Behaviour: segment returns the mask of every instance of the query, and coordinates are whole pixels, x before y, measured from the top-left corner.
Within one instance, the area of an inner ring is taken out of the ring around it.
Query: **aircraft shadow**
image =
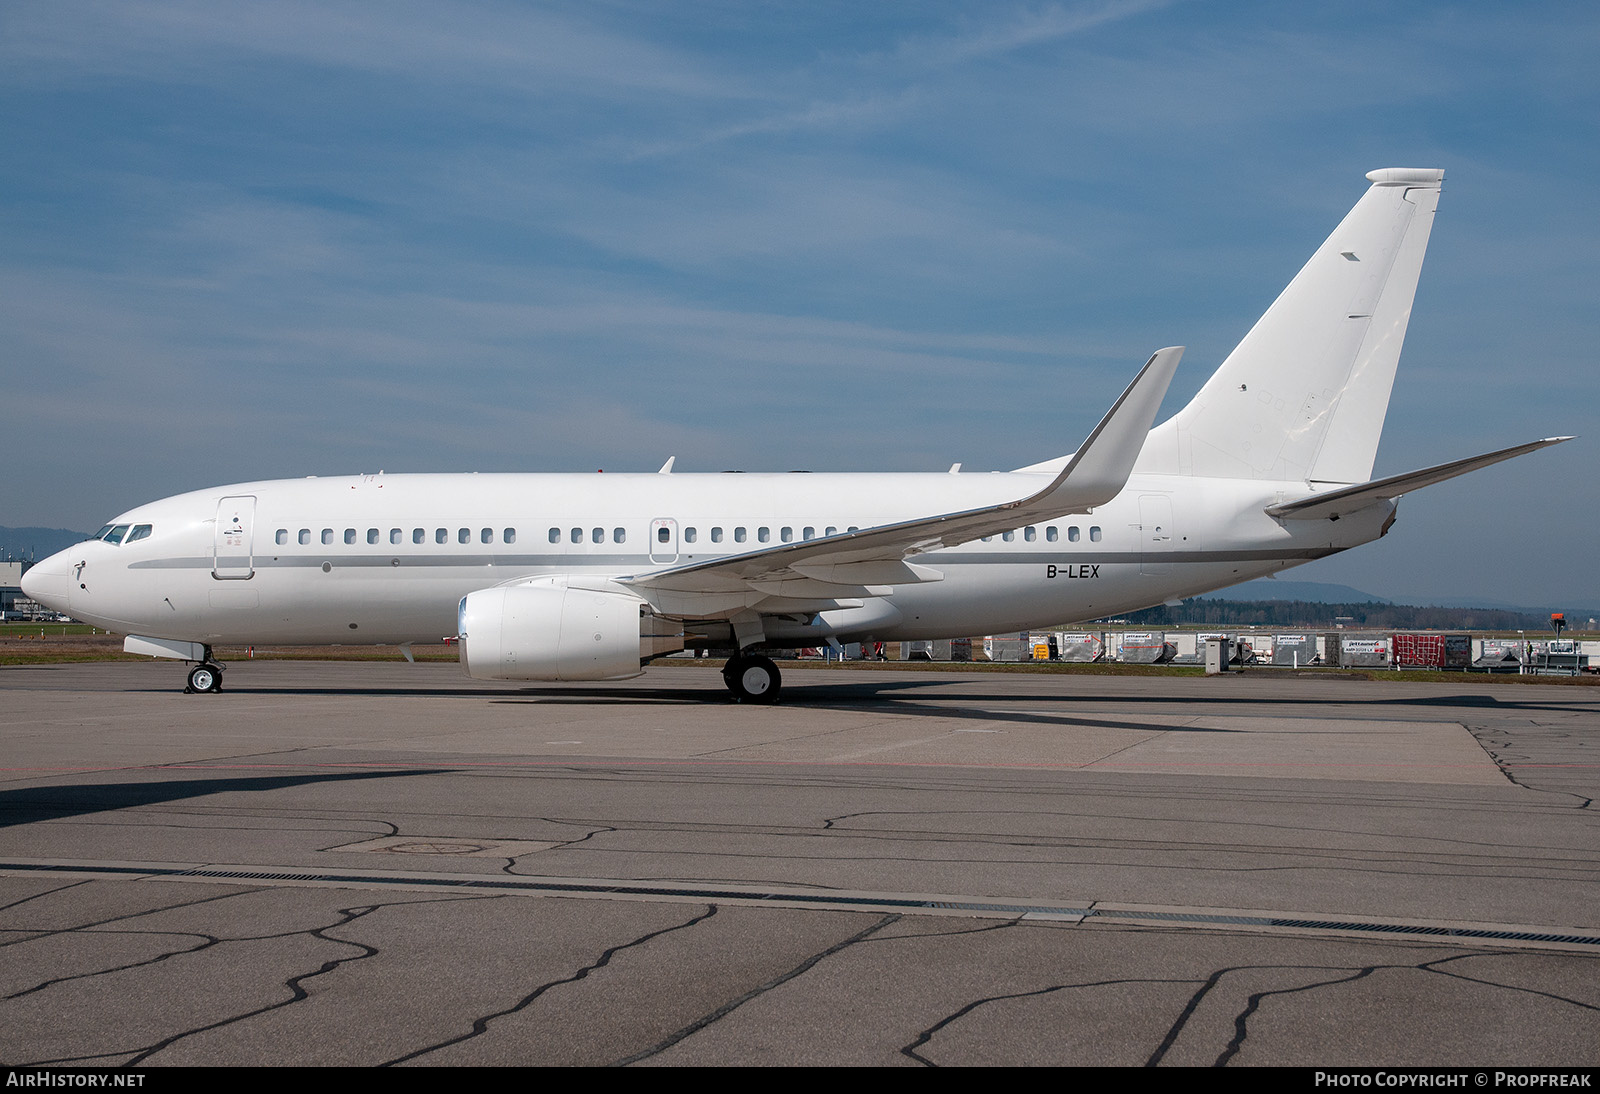
[[[1291,695],[1229,696],[1166,695],[1153,692],[1136,696],[1096,692],[1022,693],[1003,687],[984,687],[971,680],[953,681],[931,673],[929,678],[817,683],[786,683],[778,705],[850,709],[880,709],[883,701],[923,698],[939,702],[1010,705],[1058,702],[1069,705],[1079,703],[1117,703],[1131,706],[1177,708],[1196,713],[1261,708],[1359,708],[1382,707],[1419,708],[1475,708],[1502,711],[1558,711],[1566,713],[1600,713],[1600,694],[1568,703],[1473,693],[1454,693],[1425,696],[1306,697]],[[613,685],[584,685],[542,689],[526,687],[497,701],[613,703],[662,702],[706,702],[721,699],[730,704],[735,700],[720,687],[648,688],[620,689]],[[916,711],[941,715],[945,708],[917,707]],[[1160,687],[1160,680],[1151,680],[1151,688]]]
[[[219,793],[267,791],[312,784],[447,773],[447,768],[236,777],[232,778],[164,779],[141,782],[61,784],[0,789],[0,827],[11,826],[191,799]]]
[[[1157,709],[1178,708],[1195,713],[1269,709],[1470,708],[1507,712],[1600,713],[1600,695],[1559,703],[1507,695],[1453,692],[1424,696],[1387,696],[1377,693],[1346,697],[1326,696],[1304,697],[1291,694],[1205,696],[1160,694],[1160,680],[1149,680],[1150,692],[1136,696],[1062,689],[1061,693],[1023,692],[972,680],[953,680],[939,673],[917,678],[815,683],[785,682],[780,706],[828,709],[882,708],[882,703],[923,698],[940,703],[1014,705],[1053,701],[1063,703],[1117,703]],[[256,686],[248,683],[225,691],[221,696],[192,696],[187,702],[225,702],[228,694],[299,696],[333,695],[402,698],[455,698],[517,703],[562,703],[623,706],[646,704],[680,705],[735,704],[735,700],[721,685],[685,680],[678,686],[633,686],[618,684],[483,687],[479,686],[442,687]],[[947,707],[905,706],[906,712],[950,715]],[[150,688],[137,690],[160,694],[174,689]]]

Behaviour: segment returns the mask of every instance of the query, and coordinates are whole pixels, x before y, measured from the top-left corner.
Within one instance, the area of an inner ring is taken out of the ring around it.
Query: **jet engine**
[[[671,650],[671,643],[662,644],[660,621],[640,598],[606,581],[583,582],[569,577],[551,577],[523,584],[478,590],[463,598],[458,609],[459,658],[470,676],[478,679],[571,681],[619,679],[639,675],[645,660]],[[681,628],[673,628],[677,633],[676,649],[682,649]]]

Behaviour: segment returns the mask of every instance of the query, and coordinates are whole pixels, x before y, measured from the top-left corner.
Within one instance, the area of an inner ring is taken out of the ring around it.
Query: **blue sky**
[[[58,1],[0,6],[0,360],[6,424],[0,524],[94,528],[116,512],[160,495],[250,478],[388,470],[651,470],[675,453],[678,469],[1007,469],[1072,450],[1155,347],[1188,345],[1166,412],[1193,393],[1363,191],[1372,167],[1442,166],[1448,177],[1376,471],[1384,475],[1561,432],[1580,440],[1410,496],[1385,541],[1293,572],[1403,600],[1464,595],[1535,604],[1600,604],[1597,321],[1600,316],[1600,8],[1592,4],[975,3],[250,3]]]

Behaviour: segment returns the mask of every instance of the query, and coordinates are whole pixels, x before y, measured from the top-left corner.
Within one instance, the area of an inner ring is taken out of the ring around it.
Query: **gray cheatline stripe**
[[[255,569],[318,568],[328,561],[338,568],[392,567],[397,561],[401,568],[502,568],[550,567],[605,568],[642,573],[658,567],[670,568],[673,564],[649,562],[643,555],[618,553],[528,554],[411,554],[404,552],[346,554],[336,550],[318,554],[258,555],[252,559]],[[1210,563],[1316,559],[1340,552],[1342,548],[1314,547],[1224,551],[1174,551],[1148,557],[1136,551],[1111,552],[1003,551],[937,554],[923,557],[920,561],[938,567],[981,565],[1054,565],[1170,563]],[[149,559],[131,563],[128,569],[212,569],[215,563],[210,556]],[[679,564],[707,561],[700,555],[682,554]]]
[[[457,875],[444,877],[422,875],[310,871],[276,867],[228,869],[210,867],[95,864],[63,862],[0,862],[0,873],[68,872],[78,874],[182,878],[222,881],[253,881],[286,884],[310,882],[365,886],[399,886],[459,891],[614,897],[671,897],[713,901],[742,901],[843,910],[957,911],[975,915],[1013,917],[1032,915],[1077,918],[1113,923],[1226,926],[1361,933],[1365,935],[1462,941],[1511,942],[1583,947],[1600,953],[1600,932],[1581,934],[1532,926],[1519,928],[1425,923],[1394,923],[1331,917],[1243,914],[1216,910],[1166,911],[1125,906],[1095,908],[1028,902],[1002,902],[960,897],[936,898],[888,894],[838,894],[655,883],[647,884],[617,880],[576,881],[530,877]]]

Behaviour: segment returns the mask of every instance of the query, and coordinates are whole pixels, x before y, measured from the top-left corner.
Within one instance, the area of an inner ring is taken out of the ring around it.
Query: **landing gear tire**
[[[769,704],[776,702],[782,687],[780,672],[772,660],[764,656],[739,654],[729,659],[723,670],[724,680],[728,687],[739,700],[752,703]]]
[[[216,692],[221,691],[222,675],[221,666],[209,663],[204,663],[193,668],[189,673],[186,689],[187,693]]]

